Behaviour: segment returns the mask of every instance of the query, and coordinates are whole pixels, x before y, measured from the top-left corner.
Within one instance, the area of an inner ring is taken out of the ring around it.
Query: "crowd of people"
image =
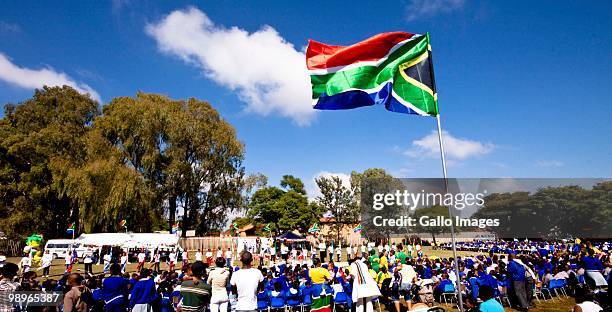
[[[368,242],[354,246],[335,247],[325,240],[313,245],[282,242],[243,250],[234,262],[232,249],[211,251],[196,250],[193,262],[186,251],[171,250],[167,255],[158,251],[148,254],[143,250],[136,253],[137,272],[126,273],[127,253],[107,253],[102,273],[96,274],[89,268],[77,273],[72,267],[74,262],[67,263],[65,272],[59,279],[39,278],[37,271],[23,265],[5,264],[1,271],[0,298],[3,291],[57,291],[63,294],[63,302],[56,307],[28,307],[27,311],[131,311],[135,312],[208,311],[212,312],[304,310],[323,312],[338,309],[357,312],[372,311],[376,305],[390,312],[426,310],[438,304],[457,305],[460,295],[466,310],[500,312],[505,304],[519,311],[527,311],[539,301],[568,294],[576,297],[575,311],[590,312],[609,308],[609,291],[612,249],[608,242],[593,243],[587,242],[563,243],[562,242],[501,241],[460,244],[461,249],[478,248],[472,256],[442,258],[425,254],[421,245],[415,242],[381,243]],[[0,312],[21,309],[0,301]],[[162,256],[167,264],[161,269]],[[41,275],[48,276],[48,269]]]

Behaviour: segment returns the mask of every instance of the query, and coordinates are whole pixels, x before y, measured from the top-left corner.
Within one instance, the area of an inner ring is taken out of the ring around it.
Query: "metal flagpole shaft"
[[[448,206],[449,217],[451,220],[451,239],[454,262],[454,266],[456,273],[456,285],[457,293],[459,310],[463,312],[464,311],[462,302],[461,287],[461,280],[460,276],[457,256],[455,235],[454,226],[454,219],[451,206]],[[441,123],[440,118],[439,112],[436,117],[438,132],[439,142],[441,157],[445,190],[445,193],[448,193],[448,180],[446,167],[444,147],[443,144]]]

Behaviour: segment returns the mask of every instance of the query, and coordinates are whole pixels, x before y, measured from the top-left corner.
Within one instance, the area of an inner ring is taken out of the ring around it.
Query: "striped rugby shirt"
[[[192,280],[188,280],[181,283],[181,288],[180,292],[182,297],[181,305],[182,311],[189,312],[201,312],[205,311],[210,301],[211,293],[211,286],[207,284],[203,281],[198,281],[197,286]]]

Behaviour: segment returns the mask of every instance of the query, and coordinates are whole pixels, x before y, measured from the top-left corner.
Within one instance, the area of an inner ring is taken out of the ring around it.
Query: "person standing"
[[[103,255],[104,265],[103,272],[106,273],[108,273],[110,268],[112,257],[109,249],[109,252],[105,253],[104,257]]]
[[[153,257],[153,260],[154,264],[153,268],[155,272],[160,272],[161,253],[160,251],[156,251]]]
[[[68,273],[70,273],[72,268],[72,253],[71,251],[67,251],[65,254],[64,258],[65,264],[65,274]]]
[[[145,259],[146,261],[146,256],[144,252],[144,250],[140,250],[140,251],[137,256],[138,261],[137,270],[137,271],[141,271],[144,267]]]
[[[207,263],[209,267],[211,266],[213,258],[213,255],[211,249],[209,248],[206,253],[205,255],[206,259],[206,263]]]
[[[169,270],[171,273],[174,272],[176,260],[177,260],[176,252],[173,250],[172,250],[169,255]]]
[[[125,296],[128,291],[128,280],[121,275],[122,271],[122,267],[115,263],[110,266],[110,276],[104,279],[102,283],[102,298],[105,303],[105,312],[123,312],[126,308],[126,303]]]
[[[346,250],[346,259],[348,263],[352,257],[352,255],[355,253],[353,252],[352,251],[353,247],[352,249],[351,245],[347,245]]]
[[[207,283],[212,286],[212,294],[210,302],[210,312],[226,312],[229,299],[226,288],[230,275],[230,271],[226,267],[226,259],[220,258],[216,258],[215,263],[216,267],[211,270],[207,279]]]
[[[49,276],[50,267],[53,259],[52,255],[51,255],[49,250],[46,250],[41,259],[41,266],[43,270],[43,277],[45,277],[45,278]]]
[[[222,247],[218,247],[216,254],[216,258],[223,257],[223,252],[221,248]]]
[[[264,278],[261,272],[257,269],[251,267],[253,258],[251,253],[247,251],[240,254],[240,260],[242,264],[242,268],[232,274],[230,281],[230,284],[233,288],[233,290],[237,295],[236,311],[253,311],[257,310],[257,292],[259,284],[263,282]]]
[[[195,254],[195,261],[203,261],[203,255],[201,251],[201,249],[198,249],[196,253]]]
[[[226,252],[225,253],[225,258],[227,266],[227,267],[231,269],[232,265],[233,255],[231,249],[232,248],[227,248]]]
[[[91,249],[91,248],[88,247],[86,251],[84,252],[83,257],[84,269],[85,273],[92,274],[93,272],[92,268],[93,258],[93,253]]]
[[[127,252],[123,252],[121,257],[120,259],[121,269],[121,273],[125,273],[127,264],[128,262],[128,257]]]
[[[522,263],[515,261],[515,256],[511,252],[508,256],[508,264],[507,269],[514,291],[519,303],[518,310],[523,311],[527,311],[529,306],[528,301],[527,301],[525,268]]]
[[[30,257],[30,255],[29,253],[23,257],[22,258],[19,263],[21,267],[22,273],[22,274],[28,272],[29,272],[31,266],[32,260]]]
[[[368,272],[368,267],[363,261],[361,257],[357,257],[350,266],[350,270],[353,280],[352,298],[351,298],[356,305],[356,312],[374,312],[372,301],[377,297],[380,296],[380,292],[372,276]]]
[[[182,264],[182,268],[186,268],[189,262],[189,255],[188,250],[185,250],[181,252]]]
[[[129,306],[132,312],[152,312],[152,307],[153,303],[157,300],[158,296],[156,290],[156,286],[154,282],[150,277],[150,270],[145,268],[140,271],[140,279],[134,285],[131,291],[130,296]]]
[[[321,240],[318,245],[318,247],[320,255],[320,260],[323,261],[326,257],[326,246],[325,241]]]
[[[329,257],[328,256],[329,261],[332,261],[333,263],[334,250],[334,246],[332,242],[327,248],[327,252]],[[322,259],[321,262],[324,262],[324,259]]]

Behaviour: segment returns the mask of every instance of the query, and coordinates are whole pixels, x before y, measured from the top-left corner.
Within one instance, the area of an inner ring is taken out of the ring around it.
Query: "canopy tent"
[[[280,239],[282,239],[290,241],[306,241],[306,238],[298,234],[289,231],[278,237]]]
[[[172,234],[149,233],[132,233],[129,241],[125,242],[125,245],[132,245],[127,247],[147,247],[170,246],[174,246],[178,245],[179,236]]]
[[[173,234],[151,233],[95,233],[91,234],[81,234],[76,240],[77,243],[88,246],[119,246],[129,248],[137,248],[144,247],[153,248],[163,246],[174,246],[178,245],[179,237]]]
[[[130,239],[130,235],[125,233],[96,233],[94,234],[82,234],[76,239],[76,243],[83,245],[92,246],[120,246],[124,243]]]

